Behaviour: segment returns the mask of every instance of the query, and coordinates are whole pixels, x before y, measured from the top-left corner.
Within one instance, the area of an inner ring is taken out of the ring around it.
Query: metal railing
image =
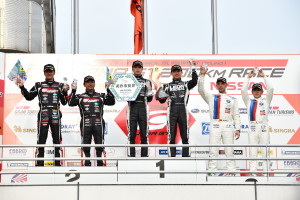
[[[143,161],[148,160],[169,160],[177,161],[188,160],[200,161],[217,160],[246,160],[267,161],[267,170],[263,171],[244,171],[234,170],[236,171],[224,170],[211,171],[205,170],[166,170],[160,171],[138,170],[132,170],[100,171],[102,170],[85,171],[84,167],[79,171],[74,171],[71,173],[78,174],[76,173],[87,174],[157,174],[161,173],[172,174],[196,174],[219,173],[231,173],[233,174],[248,173],[275,174],[300,173],[300,169],[290,170],[289,171],[283,170],[278,170],[274,171],[269,168],[269,161],[280,161],[285,160],[296,161],[300,160],[300,158],[290,157],[285,157],[273,158],[269,157],[255,158],[236,158],[232,157],[220,158],[218,157],[214,158],[196,157],[196,155],[192,157],[100,157],[102,158],[97,157],[91,158],[93,157],[86,158],[82,157],[70,158],[65,157],[41,158],[8,158],[4,157],[0,158],[0,162],[7,161],[36,161],[40,160],[49,161],[70,161],[87,160],[126,161],[135,161],[139,160]],[[52,148],[59,147],[71,148],[76,147],[109,147],[124,148],[126,149],[130,147],[159,147],[163,148],[178,147],[201,148],[208,147],[259,147],[266,148],[268,153],[268,148],[275,147],[284,147],[288,148],[295,147],[299,148],[300,152],[300,145],[298,144],[285,145],[275,144],[258,145],[248,144],[234,144],[228,145],[224,144],[220,144],[188,145],[180,144],[182,145],[172,144],[142,144],[80,144],[64,144],[40,145],[34,144],[36,145],[0,145],[0,148],[23,148],[52,147]],[[16,171],[0,171],[0,174],[14,174],[18,173],[27,174],[63,174],[70,173],[70,171],[55,171],[54,169],[47,171],[26,171],[22,170]]]

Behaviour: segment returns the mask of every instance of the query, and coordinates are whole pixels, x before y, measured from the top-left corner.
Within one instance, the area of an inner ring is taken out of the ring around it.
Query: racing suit
[[[128,135],[129,143],[131,144],[135,144],[135,141],[137,129],[137,125],[139,125],[140,133],[141,144],[148,144],[148,133],[149,127],[148,129],[149,109],[147,103],[152,101],[153,97],[151,94],[151,96],[147,96],[148,89],[147,88],[147,84],[151,86],[151,81],[145,79],[141,76],[135,76],[136,78],[142,86],[142,87],[138,96],[135,101],[128,102],[127,117],[127,126],[129,134]],[[148,148],[146,147],[142,147],[141,150],[141,156],[143,157],[147,157],[148,155]],[[130,147],[130,157],[135,157],[135,147]]]
[[[205,75],[200,75],[198,86],[198,90],[201,96],[208,105],[209,107],[210,121],[211,119],[210,130],[210,135],[209,140],[210,144],[220,144],[221,140],[225,144],[234,144],[234,130],[240,130],[240,119],[237,99],[233,97],[226,94],[221,93],[214,95],[207,92],[204,86]],[[234,147],[225,147],[225,153],[227,158],[233,158],[234,154]],[[210,147],[210,157],[213,158],[218,157],[219,151],[219,147]],[[208,164],[208,170],[217,170],[217,160],[210,160]],[[232,160],[227,160],[226,162],[227,170],[235,170],[235,162]]]
[[[62,115],[60,109],[60,105],[59,100],[62,105],[66,105],[67,101],[66,99],[67,93],[63,91],[63,83],[52,81],[45,81],[43,82],[36,82],[28,93],[27,89],[23,86],[20,87],[22,95],[24,96],[26,100],[33,100],[37,95],[39,99],[39,105],[40,109],[38,113],[37,128],[37,144],[45,144],[47,140],[49,125],[52,133],[53,144],[60,144],[62,140],[61,133],[61,119]],[[44,147],[38,147],[37,150],[37,157],[44,157]],[[55,157],[60,157],[60,148],[56,146],[55,151]],[[36,162],[36,166],[44,166],[44,161],[41,160]],[[60,166],[60,161],[55,161],[54,166]]]
[[[250,78],[247,77],[245,81],[241,91],[243,100],[246,106],[249,119],[249,134],[248,136],[249,144],[269,144],[270,140],[268,130],[268,116],[270,104],[272,100],[273,94],[273,90],[274,90],[267,77],[263,77],[266,84],[267,88],[266,96],[258,98],[250,99],[248,94],[248,90],[249,82]],[[257,153],[258,149],[257,147],[250,147],[250,157],[252,158],[257,157]],[[256,171],[257,167],[257,161],[251,159],[250,164],[250,171]],[[261,147],[262,156],[267,158],[267,148]],[[267,169],[267,165],[266,161],[262,161],[263,165],[262,164],[263,169]]]
[[[188,102],[189,94],[189,90],[193,88],[197,85],[198,76],[195,70],[193,70],[192,75],[192,80],[188,81],[174,80],[170,83],[163,85],[163,89],[165,93],[169,95],[168,99],[167,120],[168,136],[169,144],[175,144],[176,135],[177,129],[177,124],[179,125],[181,140],[182,138],[182,144],[189,144],[189,124],[188,111],[186,107]],[[189,157],[189,147],[182,147],[182,157]],[[171,157],[176,157],[176,147],[170,147],[170,153]],[[159,103],[164,103],[167,99],[159,99]]]
[[[108,89],[106,95],[103,93],[98,93],[94,91],[90,92],[86,92],[82,94],[76,94],[76,90],[72,89],[71,96],[69,100],[69,106],[78,106],[80,110],[81,119],[80,123],[81,137],[82,144],[91,144],[92,136],[93,136],[95,144],[104,144],[104,126],[105,124],[103,118],[103,109],[104,105],[115,105],[115,100],[113,95]],[[96,153],[97,157],[102,157],[103,148],[99,147],[96,147]],[[83,147],[83,151],[86,157],[90,157],[90,147]],[[103,160],[97,160],[97,166],[103,166]],[[90,160],[85,160],[85,166],[91,166]]]

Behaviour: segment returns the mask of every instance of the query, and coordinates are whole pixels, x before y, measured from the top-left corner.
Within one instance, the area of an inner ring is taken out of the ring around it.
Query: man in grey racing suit
[[[227,80],[222,77],[218,78],[216,82],[216,86],[219,92],[220,93],[215,95],[207,92],[204,86],[205,75],[208,69],[201,67],[200,71],[200,75],[198,85],[198,90],[201,96],[208,105],[211,122],[210,127],[210,135],[209,140],[210,144],[220,144],[221,140],[225,144],[233,144],[235,136],[237,140],[240,136],[240,119],[237,99],[231,96],[227,95],[226,91],[227,85]],[[234,147],[225,147],[225,153],[227,158],[233,158],[234,154]],[[210,160],[208,163],[208,170],[213,171],[217,170],[217,160]],[[210,158],[214,158],[218,156],[219,152],[219,147],[210,147]],[[231,171],[235,170],[235,162],[232,160],[226,160],[227,170]],[[234,175],[233,173],[229,175]]]
[[[261,84],[257,83],[252,85],[252,94],[254,98],[251,100],[248,94],[248,89],[250,78],[252,78],[255,73],[251,71],[246,78],[241,91],[243,100],[246,106],[249,119],[249,134],[248,136],[249,144],[269,144],[269,139],[270,141],[268,130],[268,116],[270,104],[272,100],[273,94],[273,88],[268,79],[262,70],[259,70],[258,73],[264,80],[266,84],[267,89],[266,96],[262,97],[263,92],[263,88]],[[257,157],[258,147],[250,147],[250,157],[253,158]],[[250,171],[257,171],[257,160],[250,160]],[[263,158],[267,156],[267,149],[262,146],[261,150]],[[267,167],[266,161],[263,161],[262,166],[265,171]]]

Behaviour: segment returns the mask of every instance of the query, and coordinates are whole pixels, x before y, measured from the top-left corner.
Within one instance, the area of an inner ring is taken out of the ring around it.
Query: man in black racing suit
[[[140,132],[140,136],[141,144],[148,144],[148,133],[149,127],[148,129],[149,110],[147,102],[151,102],[153,98],[152,91],[152,86],[151,81],[142,77],[143,65],[142,61],[137,60],[133,62],[132,67],[133,74],[142,86],[142,87],[135,101],[128,101],[127,118],[128,138],[130,144],[135,144],[136,135],[137,129],[137,125],[139,125]],[[148,147],[141,147],[141,157],[148,157]],[[135,157],[136,153],[135,151],[135,147],[130,147],[130,157]]]
[[[173,82],[163,85],[163,87],[159,89],[164,91],[168,96],[169,102],[168,100],[167,118],[168,136],[169,144],[175,144],[176,134],[177,128],[177,124],[179,125],[181,140],[182,138],[182,144],[189,144],[189,128],[188,111],[186,107],[188,100],[189,94],[189,90],[193,88],[197,85],[198,76],[194,67],[192,70],[192,80],[188,81],[182,81],[181,79],[182,73],[182,69],[180,65],[173,65],[171,68],[171,74],[173,77]],[[189,147],[182,147],[182,157],[189,157]],[[172,158],[176,156],[176,148],[171,146],[169,156],[170,154]],[[158,90],[156,98],[161,102],[159,103],[164,103],[168,98],[160,98]]]
[[[93,136],[95,144],[104,144],[104,130],[103,109],[104,105],[115,105],[115,100],[113,95],[108,88],[107,90],[107,94],[103,93],[98,93],[94,91],[95,85],[95,79],[91,76],[86,76],[84,79],[84,85],[86,89],[86,92],[82,94],[76,94],[77,85],[72,85],[72,91],[71,96],[69,100],[69,106],[78,106],[80,110],[81,120],[80,125],[82,141],[82,144],[91,144],[92,136]],[[83,151],[86,158],[91,157],[90,152],[90,147],[83,147]],[[99,147],[96,147],[96,153],[97,157],[102,157],[103,148]],[[97,160],[97,166],[103,166],[103,160]],[[91,166],[90,160],[85,160],[84,165],[87,166]]]
[[[45,82],[36,82],[29,92],[27,90],[24,86],[23,82],[18,78],[18,83],[21,90],[22,95],[29,101],[33,100],[37,95],[39,99],[39,105],[40,109],[38,113],[37,128],[37,144],[45,144],[47,140],[49,125],[52,133],[53,144],[59,144],[62,142],[61,131],[61,119],[62,115],[60,109],[60,101],[62,105],[66,105],[67,101],[66,98],[69,87],[68,83],[64,86],[65,84],[54,81],[55,69],[52,64],[48,64],[44,66]],[[44,147],[39,147],[41,148],[37,148],[37,158],[44,158]],[[55,151],[55,157],[60,157],[60,148],[56,146]],[[44,160],[40,160],[36,162],[36,166],[44,166]],[[55,159],[54,166],[61,166],[61,162]]]

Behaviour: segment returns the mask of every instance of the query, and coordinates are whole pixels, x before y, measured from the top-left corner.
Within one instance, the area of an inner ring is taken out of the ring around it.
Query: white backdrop
[[[269,120],[271,140],[271,144],[291,144],[300,143],[299,115],[300,111],[299,103],[300,95],[300,55],[175,55],[55,55],[33,54],[5,54],[5,82],[4,127],[3,144],[36,144],[36,123],[38,108],[38,98],[28,102],[21,96],[19,88],[6,78],[8,74],[19,58],[27,74],[28,79],[24,85],[29,91],[36,81],[44,81],[43,66],[48,63],[54,64],[56,71],[55,80],[63,83],[63,77],[67,77],[70,85],[73,78],[77,79],[79,84],[78,93],[84,92],[83,79],[86,75],[94,75],[96,82],[96,91],[104,93],[105,71],[107,65],[112,74],[130,73],[132,61],[138,59],[144,62],[144,77],[148,79],[154,78],[151,74],[156,65],[163,68],[159,79],[161,83],[171,82],[170,67],[174,64],[179,64],[183,66],[183,80],[189,80],[191,76],[188,59],[192,57],[197,61],[199,66],[206,61],[209,65],[209,74],[206,78],[206,88],[213,93],[217,93],[214,84],[217,77],[222,76],[226,77],[228,81],[228,94],[234,95],[238,99],[242,124],[241,137],[235,144],[248,144],[248,121],[246,108],[242,100],[240,91],[245,76],[256,66],[264,69],[275,89],[275,93],[271,105]],[[191,92],[188,107],[190,114],[190,144],[208,144],[209,132],[208,128],[209,122],[208,106],[199,95],[196,87]],[[104,116],[107,127],[105,138],[105,144],[127,144],[127,136],[125,113],[127,104],[123,102],[118,102],[113,106],[104,106]],[[150,120],[149,141],[153,144],[166,144],[167,140],[166,125],[166,104],[160,104],[154,99],[150,104]],[[62,130],[63,144],[80,144],[80,132],[79,127],[80,115],[77,107],[62,106]],[[3,157],[30,157],[34,156],[34,150],[29,148],[8,148],[3,152]],[[299,156],[300,150],[289,148],[271,148],[271,156]],[[300,163],[289,161],[273,162],[272,169],[300,169]],[[126,156],[126,148],[106,148],[108,157]],[[4,163],[3,168],[23,169],[34,162],[16,162]],[[208,148],[191,149],[192,156],[208,157]],[[80,157],[80,148],[69,148],[64,152],[67,157]],[[150,156],[167,156],[164,148],[150,148]],[[236,148],[236,157],[248,157],[247,148]],[[236,164],[241,169],[247,169],[247,161],[241,161]],[[250,82],[263,82],[263,78],[255,77]],[[66,163],[69,166],[79,165],[79,161]],[[49,149],[46,154],[53,157],[53,150]],[[49,134],[47,144],[52,144],[51,134]],[[219,168],[225,167],[225,162],[219,162]],[[224,152],[221,147],[220,153],[223,157]],[[107,164],[113,166],[114,161]],[[180,145],[180,137],[177,141]]]

